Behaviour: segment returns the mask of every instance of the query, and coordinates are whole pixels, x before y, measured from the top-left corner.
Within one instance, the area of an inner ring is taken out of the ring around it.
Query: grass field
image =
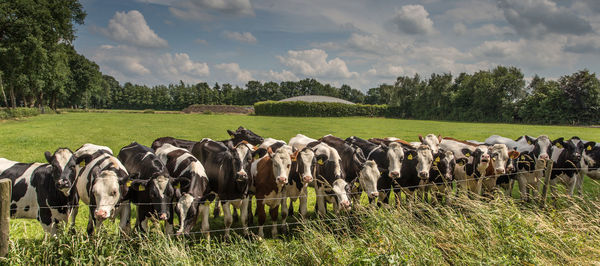
[[[568,263],[576,264],[598,262],[600,258],[599,208],[596,204],[598,197],[598,185],[586,179],[586,200],[563,201],[562,206],[543,212],[534,206],[507,199],[484,202],[465,200],[452,207],[417,205],[416,209],[392,208],[360,210],[354,215],[363,217],[357,221],[355,217],[341,218],[334,223],[321,222],[308,224],[282,240],[248,241],[236,239],[229,243],[201,240],[187,241],[168,238],[159,234],[151,234],[148,240],[119,240],[114,224],[109,224],[105,231],[90,239],[84,233],[88,213],[85,207],[80,209],[77,224],[78,234],[66,233],[46,240],[37,221],[11,220],[11,250],[7,262],[13,264],[36,263],[53,264],[69,262],[111,264],[119,262],[130,264],[223,264],[256,263],[281,264],[298,263],[307,264],[388,263],[415,262],[421,264],[485,264],[530,263],[541,264]],[[329,133],[344,138],[353,135],[364,138],[393,136],[412,141],[417,140],[417,135],[432,133],[463,139],[483,140],[493,133],[512,138],[525,134],[536,136],[544,133],[552,138],[577,136],[590,140],[599,140],[600,129],[579,127],[441,122],[376,118],[302,118],[225,115],[116,113],[68,113],[59,115],[45,115],[14,121],[0,121],[0,157],[23,162],[44,161],[43,151],[53,151],[58,147],[68,147],[74,150],[86,142],[109,146],[116,153],[124,146],[134,141],[148,146],[156,138],[166,136],[197,140],[207,137],[218,140],[229,138],[225,130],[245,126],[262,136],[287,140],[298,133],[317,138]],[[221,218],[211,222],[211,228],[221,228]],[[311,197],[308,204],[311,211],[315,199]]]

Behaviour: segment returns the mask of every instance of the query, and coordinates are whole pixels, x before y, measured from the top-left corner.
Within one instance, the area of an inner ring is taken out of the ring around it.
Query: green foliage
[[[263,102],[258,102],[254,104],[255,114],[260,115],[287,116],[302,116],[325,117],[363,116],[373,117],[378,116],[382,116],[386,113],[387,107],[383,105],[343,104],[345,103],[319,102],[305,102],[299,101],[287,102],[265,101]]]
[[[40,112],[38,108],[19,108],[9,109],[4,108],[0,109],[0,120],[25,117],[36,116],[40,114]]]

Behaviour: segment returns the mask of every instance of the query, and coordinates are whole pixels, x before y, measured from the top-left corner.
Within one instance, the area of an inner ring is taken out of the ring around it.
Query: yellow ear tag
[[[531,141],[527,141],[528,144],[531,145],[532,145],[532,142]]]
[[[210,201],[205,201],[204,205],[207,206],[209,206],[210,205]]]
[[[182,184],[178,183],[173,187],[176,189],[180,189],[181,185]]]
[[[463,166],[464,164],[463,160],[462,162],[461,160],[458,164],[460,165],[458,166]]]
[[[291,159],[292,162],[296,162],[297,161],[297,157],[296,159],[295,157]]]
[[[257,159],[259,159],[259,154],[255,154],[254,157],[255,161]]]
[[[555,146],[559,148],[563,148],[563,147],[560,143],[556,143]]]
[[[435,160],[435,162],[440,162],[440,158],[438,157],[436,157]]]
[[[316,162],[320,165],[323,165],[324,163],[325,162],[321,159],[320,159]]]
[[[525,157],[522,155],[520,159],[523,160],[525,160]]]
[[[588,146],[586,149],[586,150],[591,151],[592,150],[592,146]]]
[[[412,154],[409,154],[407,157],[408,160],[412,160],[413,158]]]
[[[85,161],[81,161],[79,164],[80,167],[84,167],[85,163]]]
[[[128,182],[127,180],[126,186],[129,187],[131,186],[132,182],[130,179]]]
[[[470,153],[466,153],[465,155],[466,157],[470,157]]]
[[[138,190],[139,191],[145,191],[145,186],[143,185],[139,185]]]

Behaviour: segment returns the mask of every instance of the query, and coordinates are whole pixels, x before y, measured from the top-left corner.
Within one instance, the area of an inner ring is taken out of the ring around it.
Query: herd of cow
[[[327,203],[332,203],[335,211],[350,211],[364,191],[371,203],[378,199],[378,204],[388,204],[392,192],[398,200],[403,192],[408,202],[418,197],[432,201],[451,200],[454,185],[457,193],[466,192],[487,196],[503,190],[512,191],[514,181],[518,182],[521,199],[528,200],[536,196],[546,167],[552,166],[550,181],[552,192],[557,183],[563,183],[571,196],[576,188],[580,194],[584,175],[600,180],[600,144],[575,138],[550,140],[545,134],[538,137],[522,136],[515,140],[495,135],[482,142],[459,140],[430,134],[419,138],[420,142],[410,142],[391,137],[365,140],[354,136],[344,139],[329,135],[316,140],[300,134],[290,139],[289,143],[271,138],[264,139],[250,130],[240,127],[235,131],[227,131],[232,138],[224,141],[204,139],[198,142],[167,137],[157,138],[149,148],[135,142],[122,148],[116,158],[110,148],[92,144],[85,144],[74,152],[66,148],[59,148],[53,154],[45,152],[48,163],[20,163],[0,158],[0,179],[12,179],[11,217],[37,219],[47,233],[55,234],[58,223],[74,223],[80,200],[90,207],[87,231],[90,235],[107,218],[120,216],[120,229],[127,233],[131,228],[130,222],[131,202],[137,206],[136,228],[145,233],[148,229],[148,221],[156,219],[165,221],[165,232],[169,234],[189,234],[200,217],[202,232],[209,232],[209,203],[215,202],[215,214],[223,210],[226,237],[239,208],[244,233],[249,234],[248,223],[252,223],[252,198],[256,198],[255,213],[258,217],[258,235],[263,237],[263,226],[266,221],[265,205],[269,206],[273,235],[277,235],[279,208],[284,222],[293,209],[294,202],[299,199],[299,215],[307,216],[307,187],[314,187],[317,201],[315,208],[318,215],[326,214]],[[176,233],[173,225],[174,213],[180,218]]]

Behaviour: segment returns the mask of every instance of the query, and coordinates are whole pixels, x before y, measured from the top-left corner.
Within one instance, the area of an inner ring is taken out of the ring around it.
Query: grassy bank
[[[283,239],[271,239],[263,241],[250,241],[235,239],[229,243],[214,241],[220,236],[216,233],[210,243],[201,238],[193,241],[167,238],[158,234],[150,234],[151,239],[119,240],[115,223],[107,222],[104,231],[91,239],[84,234],[88,215],[87,208],[83,205],[77,218],[77,234],[62,234],[55,238],[45,239],[38,221],[17,219],[11,221],[11,247],[8,262],[14,264],[36,263],[53,264],[71,262],[87,263],[166,264],[223,264],[251,263],[256,264],[322,263],[331,264],[364,263],[397,263],[408,261],[424,264],[502,264],[515,263],[554,264],[559,263],[588,264],[599,260],[600,233],[598,227],[598,184],[585,180],[586,201],[559,204],[560,207],[541,211],[536,206],[523,205],[512,200],[485,202],[464,200],[453,206],[433,208],[424,204],[409,211],[403,208],[395,209],[363,210],[353,214],[359,217],[316,223],[313,215],[314,193],[310,192],[309,203],[310,223],[294,228],[294,232]],[[148,145],[157,137],[168,136],[197,140],[207,137],[219,140],[228,138],[225,130],[245,126],[260,135],[286,140],[299,133],[316,138],[328,134],[344,137],[355,135],[363,138],[393,136],[413,141],[421,134],[434,133],[464,139],[483,140],[493,133],[513,138],[525,134],[533,135],[548,134],[550,138],[578,136],[584,139],[598,140],[600,129],[577,127],[466,123],[370,118],[305,118],[223,115],[116,113],[69,113],[58,115],[42,115],[21,120],[0,122],[0,157],[26,162],[44,161],[43,151],[53,151],[58,147],[68,147],[74,150],[87,142],[109,146],[117,154],[119,149],[133,141]],[[222,217],[214,220],[211,215],[211,229],[222,229]]]

